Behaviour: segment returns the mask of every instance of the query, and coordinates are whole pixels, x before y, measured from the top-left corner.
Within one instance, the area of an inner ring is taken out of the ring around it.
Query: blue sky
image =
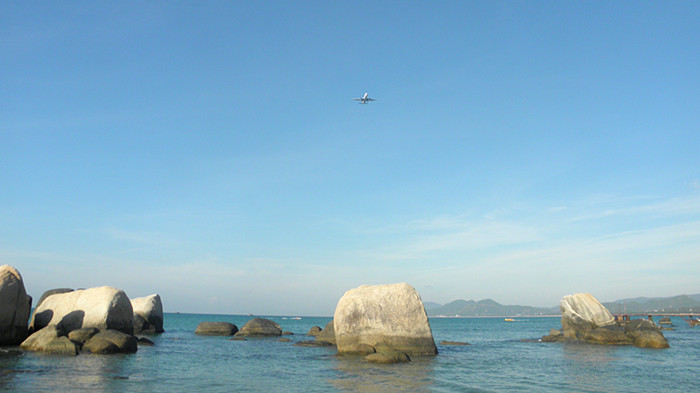
[[[166,311],[225,313],[330,315],[344,291],[363,284],[409,282],[427,302],[491,298],[501,303],[553,306],[566,294],[588,291],[603,301],[636,296],[664,296],[700,292],[700,99],[700,4],[693,2],[475,2],[277,2],[2,2],[0,8],[0,263],[17,266],[35,300],[48,288],[111,285],[125,290],[130,297],[161,293]],[[367,92],[378,100],[366,106],[350,100]]]

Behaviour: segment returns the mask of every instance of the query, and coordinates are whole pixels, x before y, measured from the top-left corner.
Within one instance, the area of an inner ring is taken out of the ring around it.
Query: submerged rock
[[[447,346],[466,346],[470,345],[470,344],[466,342],[454,341],[446,341],[444,340],[440,342],[440,345]]]
[[[334,345],[328,342],[322,341],[309,340],[307,341],[300,341],[295,343],[294,346],[305,347],[333,347]]]
[[[201,335],[224,336],[232,336],[238,332],[238,327],[232,323],[226,322],[201,322],[197,327],[194,334]]]
[[[26,292],[23,280],[18,270],[8,265],[4,265],[0,267],[0,346],[5,345],[15,345],[19,344],[27,338],[28,334],[27,324],[30,316],[32,299]]]
[[[437,350],[425,310],[418,292],[407,283],[385,285],[363,286],[347,291],[339,301],[334,314],[335,339],[339,354],[348,353],[362,353],[366,346],[376,347],[380,345],[392,348],[393,350],[411,355],[436,355]]]
[[[280,325],[273,321],[257,317],[247,322],[236,334],[237,336],[258,337],[263,337],[282,336],[282,331]]]
[[[389,364],[410,362],[410,359],[409,355],[403,352],[390,350],[382,350],[368,355],[363,358],[370,363]]]

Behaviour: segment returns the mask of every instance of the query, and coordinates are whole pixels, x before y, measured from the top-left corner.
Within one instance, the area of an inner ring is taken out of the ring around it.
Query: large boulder
[[[542,337],[542,341],[548,342],[569,341],[575,341],[606,345],[631,345],[647,348],[669,348],[668,343],[658,326],[647,320],[635,320],[624,325],[616,321],[608,310],[589,293],[566,295],[560,302],[560,309],[562,313],[562,330],[552,329],[549,335]]]
[[[28,334],[27,325],[31,311],[31,306],[32,298],[26,292],[21,275],[14,267],[8,265],[0,266],[0,346],[7,345],[18,345],[27,338]]]
[[[236,334],[238,336],[257,337],[261,337],[282,336],[282,331],[280,325],[273,321],[266,319],[256,317],[247,322]]]
[[[66,334],[76,329],[93,327],[103,331],[110,329],[118,330],[127,334],[133,334],[134,321],[133,316],[133,310],[130,300],[122,290],[105,286],[63,293],[58,293],[48,296],[35,310],[30,327],[31,331],[37,331],[47,326],[59,326]]]
[[[232,323],[226,322],[201,322],[197,327],[194,333],[198,335],[221,336],[232,336],[238,332],[238,327]]]
[[[568,339],[583,339],[587,332],[598,327],[614,324],[614,318],[610,312],[596,299],[591,295],[587,293],[580,293],[578,294],[564,296],[560,302],[560,310],[562,314],[562,324],[564,337]]]
[[[334,314],[334,329],[337,348],[340,354],[352,354],[367,353],[370,346],[375,348],[379,346],[410,355],[436,355],[437,350],[424,306],[417,291],[410,285],[402,283],[385,285],[363,286],[347,291],[339,301]]]
[[[44,292],[41,296],[36,304],[37,309],[40,306],[46,298],[54,294],[59,294],[63,293],[72,292],[74,291],[74,289],[68,288],[53,288],[55,289],[50,289]]]
[[[163,333],[163,308],[160,296],[157,293],[149,296],[131,299],[131,303],[134,315],[134,334],[142,334]]]

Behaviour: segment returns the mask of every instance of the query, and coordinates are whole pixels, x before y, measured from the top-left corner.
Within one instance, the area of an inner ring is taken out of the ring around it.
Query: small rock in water
[[[470,344],[466,342],[454,341],[446,341],[444,340],[440,342],[440,345],[451,346],[465,346],[470,345]]]

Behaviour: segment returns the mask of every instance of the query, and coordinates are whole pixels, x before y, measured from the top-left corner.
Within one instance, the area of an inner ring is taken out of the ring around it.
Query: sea
[[[0,355],[0,391],[20,392],[372,392],[700,392],[700,326],[690,327],[681,317],[671,317],[674,330],[663,332],[670,344],[670,349],[644,349],[627,346],[610,346],[563,343],[543,343],[538,339],[561,325],[559,317],[516,317],[512,322],[501,318],[431,318],[430,323],[439,354],[433,357],[413,357],[409,363],[387,365],[369,364],[359,357],[338,356],[335,348],[314,348],[294,346],[294,342],[313,339],[305,334],[314,326],[324,327],[331,317],[266,316],[294,334],[286,337],[292,342],[280,342],[278,337],[233,341],[226,337],[196,336],[194,332],[198,324],[205,321],[228,321],[240,327],[253,317],[240,315],[166,314],[164,320],[165,333],[148,337],[156,344],[151,347],[141,346],[134,355],[82,355],[71,357],[4,349]],[[440,345],[442,340],[468,342],[466,346]]]

